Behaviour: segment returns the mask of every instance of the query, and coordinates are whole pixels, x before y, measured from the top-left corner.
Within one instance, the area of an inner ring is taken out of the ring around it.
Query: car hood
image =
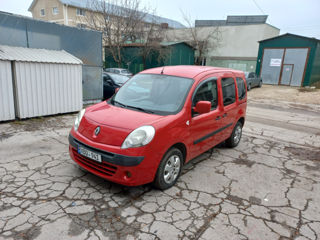
[[[97,104],[86,109],[86,112],[82,119],[78,130],[80,134],[93,141],[104,144],[117,146],[121,146],[123,142],[130,132],[139,127],[145,125],[151,125],[156,122],[166,117],[132,110],[114,106],[109,104],[105,100],[104,102]],[[98,126],[100,127],[100,132],[96,136],[95,131]]]

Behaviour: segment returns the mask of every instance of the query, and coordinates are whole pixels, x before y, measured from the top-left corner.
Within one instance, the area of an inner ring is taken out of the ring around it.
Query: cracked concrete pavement
[[[69,158],[67,135],[73,123],[74,115],[67,115],[0,124],[0,239],[193,239],[320,239],[320,105],[303,105],[294,103],[249,99],[247,117],[240,145],[234,149],[229,149],[221,145],[202,155],[186,165],[177,185],[165,191],[157,190],[148,185],[130,188],[111,183],[82,170]]]

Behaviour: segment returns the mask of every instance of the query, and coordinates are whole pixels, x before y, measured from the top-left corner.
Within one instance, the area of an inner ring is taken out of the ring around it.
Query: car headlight
[[[155,130],[154,127],[150,126],[143,126],[136,129],[129,134],[123,143],[121,147],[123,149],[138,147],[146,145],[152,140],[155,134]]]
[[[82,109],[78,114],[75,120],[74,126],[74,130],[77,131],[83,116],[84,116],[85,112],[85,109]]]

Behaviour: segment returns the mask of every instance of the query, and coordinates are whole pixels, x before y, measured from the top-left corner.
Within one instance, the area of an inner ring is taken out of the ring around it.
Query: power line
[[[255,0],[253,0],[254,3],[259,10],[265,15],[266,15],[266,14],[258,4]]]

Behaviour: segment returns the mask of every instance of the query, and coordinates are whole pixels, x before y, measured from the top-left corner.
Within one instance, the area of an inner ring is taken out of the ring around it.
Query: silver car
[[[261,87],[262,85],[262,78],[258,77],[255,72],[245,72],[245,75],[247,83],[247,90],[249,91],[252,89],[250,88],[257,87]]]
[[[130,77],[133,75],[128,69],[120,68],[107,68],[103,70],[106,72],[113,73],[122,75]]]

